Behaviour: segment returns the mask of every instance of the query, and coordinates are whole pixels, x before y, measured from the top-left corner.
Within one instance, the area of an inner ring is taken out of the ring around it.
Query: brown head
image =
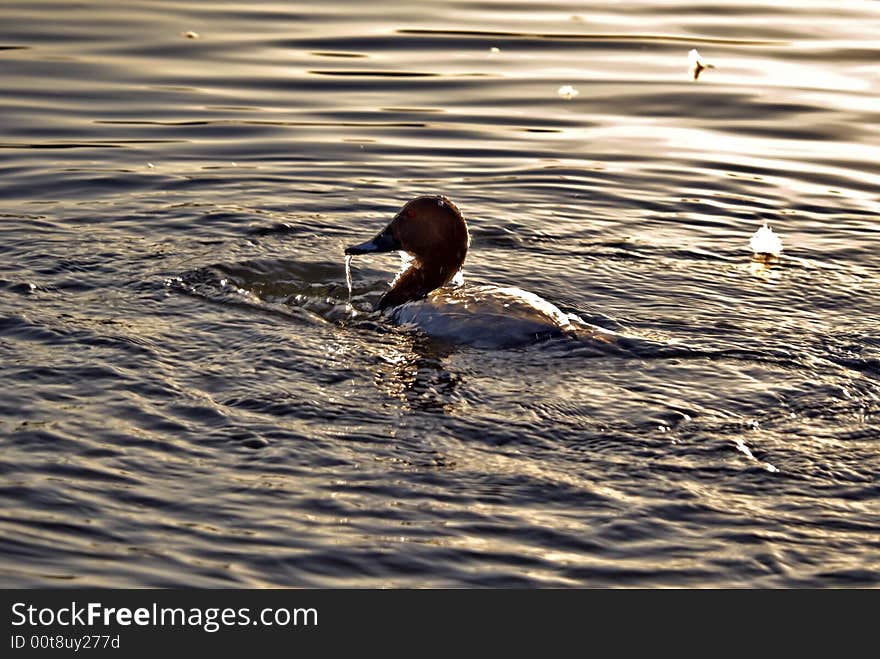
[[[432,291],[447,284],[461,268],[466,257],[469,241],[467,226],[460,212],[452,202],[441,196],[422,196],[408,202],[394,218],[387,227],[371,240],[345,249],[345,255],[355,255],[403,250],[415,258],[409,268],[397,278],[393,286],[378,302],[377,309],[381,310],[423,297]]]

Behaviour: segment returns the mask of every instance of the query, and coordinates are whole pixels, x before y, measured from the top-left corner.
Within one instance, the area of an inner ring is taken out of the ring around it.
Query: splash
[[[771,258],[778,258],[782,251],[782,242],[778,235],[774,233],[770,227],[765,222],[751,237],[749,243],[750,248],[756,257]]]
[[[345,266],[346,282],[348,291],[347,308],[353,312],[354,312],[352,305],[353,289],[351,269],[351,264],[353,257],[352,255],[346,255],[345,260]]]

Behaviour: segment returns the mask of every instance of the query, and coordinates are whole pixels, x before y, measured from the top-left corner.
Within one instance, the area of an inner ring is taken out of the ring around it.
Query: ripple
[[[429,29],[408,28],[397,30],[399,34],[404,34],[502,39],[536,39],[557,41],[614,41],[637,42],[649,41],[680,42],[687,44],[699,44],[738,45],[746,46],[757,45],[786,45],[784,41],[745,40],[735,39],[722,39],[702,37],[642,34],[563,33],[509,32],[501,31],[467,30]]]

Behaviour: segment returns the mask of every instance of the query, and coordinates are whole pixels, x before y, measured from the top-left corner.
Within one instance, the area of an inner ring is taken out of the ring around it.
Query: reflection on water
[[[48,0],[0,5],[0,175],[0,372],[7,387],[0,408],[1,583],[10,586],[875,586],[880,578],[876,526],[880,385],[878,229],[880,174],[878,6],[871,3],[622,3],[438,2],[432,4],[151,2],[73,4]],[[370,312],[398,265],[393,255],[360,262],[352,288],[341,250],[389,220],[407,198],[440,192],[467,215],[473,242],[464,273],[471,283],[520,286],[597,326],[647,339],[639,350],[611,354],[556,340],[504,351],[433,342]],[[782,255],[750,261],[749,238],[764,224],[785,241]]]
[[[778,260],[772,256],[766,255],[755,255],[748,264],[748,270],[753,276],[768,280],[776,279],[780,276],[779,271],[774,268]]]
[[[376,386],[385,395],[398,400],[404,404],[404,408],[441,413],[450,413],[454,411],[456,375],[447,372],[444,367],[444,360],[452,354],[452,346],[432,343],[426,340],[415,339],[401,350],[395,349],[386,349],[382,354],[373,375]]]

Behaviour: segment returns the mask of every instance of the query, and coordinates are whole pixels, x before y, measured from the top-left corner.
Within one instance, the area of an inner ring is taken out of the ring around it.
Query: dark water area
[[[843,587],[880,585],[880,257],[880,4],[865,2],[443,2],[434,3],[18,2],[0,4],[0,576],[2,586],[395,587]],[[396,255],[353,260],[353,308],[349,306],[342,248],[375,235],[408,198],[440,192],[456,202],[469,221],[472,243],[464,273],[469,283],[517,285],[596,325],[656,342],[656,353],[602,354],[559,339],[499,351],[432,340],[369,310],[398,268]],[[785,251],[770,265],[752,261],[748,238],[765,222],[781,237]],[[693,81],[687,55],[694,47],[713,66]]]

